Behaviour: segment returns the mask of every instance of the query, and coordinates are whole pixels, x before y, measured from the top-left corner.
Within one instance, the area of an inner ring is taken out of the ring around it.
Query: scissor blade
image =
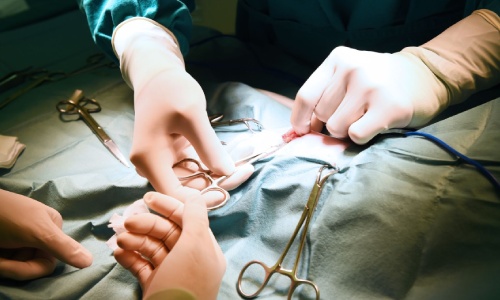
[[[245,163],[250,163],[252,164],[263,159],[276,152],[285,146],[287,143],[283,142],[272,146],[268,148],[264,151],[254,154],[251,155],[239,160],[234,164],[238,166]]]
[[[129,167],[129,166],[124,156],[121,152],[116,144],[111,140],[107,140],[103,142],[104,144],[108,149],[121,163],[127,167]]]

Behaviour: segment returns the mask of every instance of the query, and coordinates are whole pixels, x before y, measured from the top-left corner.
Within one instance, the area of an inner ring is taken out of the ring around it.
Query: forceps
[[[237,283],[237,290],[240,296],[246,299],[250,299],[258,296],[268,283],[272,275],[276,273],[284,275],[290,278],[291,282],[288,294],[290,300],[294,292],[300,285],[306,285],[312,287],[315,292],[317,300],[321,299],[318,286],[312,281],[305,279],[301,279],[297,277],[297,270],[301,254],[304,247],[309,225],[318,202],[323,187],[325,182],[329,176],[338,172],[337,166],[331,171],[323,175],[323,170],[331,166],[323,165],[318,171],[315,183],[309,197],[298,223],[292,235],[283,252],[275,264],[270,267],[266,265],[261,261],[255,260],[249,262],[244,266],[239,275]],[[264,271],[264,278],[257,291],[253,293],[247,293],[243,290],[242,283],[245,273],[250,266],[254,266],[261,267]],[[298,250],[294,264],[293,269],[289,270],[282,267],[283,261],[302,227],[302,231]]]
[[[101,53],[97,53],[89,56],[87,59],[86,64],[82,67],[70,72],[53,72],[43,69],[36,69],[28,68],[10,73],[0,79],[0,92],[3,92],[11,88],[20,85],[29,79],[32,81],[25,86],[19,89],[5,99],[0,104],[0,110],[11,102],[29,91],[39,86],[47,81],[57,81],[68,77],[87,72],[103,67],[111,68],[118,67],[115,63],[105,59],[105,55]]]
[[[24,94],[42,84],[47,81],[57,81],[67,77],[67,74],[63,72],[50,72],[43,69],[38,69],[40,70],[28,71],[25,70],[12,73],[7,75],[2,81],[2,86],[7,89],[11,86],[17,85],[23,82],[29,78],[33,80],[24,87],[17,90],[17,91],[10,95],[0,103],[0,109],[2,109],[11,102]]]
[[[106,60],[106,59],[105,55],[101,53],[97,53],[89,56],[86,61],[86,64],[82,67],[69,73],[68,76],[72,76],[83,73],[91,71],[102,67],[113,68],[117,67],[117,65],[113,62]]]
[[[263,125],[257,120],[253,118],[242,118],[223,121],[221,120],[225,117],[224,116],[223,114],[217,114],[209,116],[209,120],[211,124],[212,127],[230,126],[233,125],[238,124],[240,123],[245,125],[248,129],[250,131],[253,133],[255,131],[260,131],[263,129]],[[253,130],[252,127],[250,123],[255,123],[253,124],[257,127]]]
[[[4,92],[25,82],[31,75],[33,71],[31,66],[22,70],[15,71],[7,74],[0,79],[0,93]]]
[[[84,97],[82,90],[75,90],[75,91],[69,100],[63,100],[58,103],[56,107],[60,114],[61,120],[65,122],[82,119],[97,136],[103,144],[121,163],[127,167],[130,167],[117,146],[104,130],[89,113],[92,113],[101,111],[101,105],[95,100]],[[68,118],[72,116],[76,116],[76,118]]]

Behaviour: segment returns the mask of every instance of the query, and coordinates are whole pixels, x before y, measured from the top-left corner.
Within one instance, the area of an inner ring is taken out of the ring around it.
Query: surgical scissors
[[[60,114],[61,120],[65,122],[82,119],[97,136],[103,144],[121,163],[127,167],[129,166],[122,153],[114,142],[104,130],[89,113],[101,112],[101,106],[96,100],[85,97],[84,96],[82,91],[77,89],[70,98],[69,100],[63,100],[58,103],[56,107]],[[76,116],[76,118],[67,118],[70,116]]]
[[[211,176],[215,175],[211,170],[207,169],[202,166],[201,162],[193,158],[185,158],[173,165],[174,168],[180,166],[181,164],[192,163],[196,166],[197,170],[195,170],[192,174],[184,176],[178,176],[178,179],[181,181],[189,180],[195,178],[201,177],[208,181],[208,186],[201,190],[201,195],[210,192],[218,192],[222,194],[222,199],[214,205],[206,207],[209,210],[214,210],[223,206],[226,204],[230,197],[229,193],[226,190],[219,186],[220,183],[225,180],[228,176],[224,175],[215,179]]]
[[[230,198],[230,194],[219,185],[230,176],[225,175],[218,177],[210,170],[204,167],[199,160],[192,158],[184,158],[173,165],[173,169],[182,165],[192,174],[176,177],[181,181],[191,180],[195,178],[204,178],[208,183],[208,185],[200,191],[202,195],[209,192],[218,192],[222,194],[221,200],[217,201],[215,205],[209,206],[207,207],[208,211],[217,209],[225,205]],[[277,145],[271,146],[265,150],[251,155],[237,161],[234,165],[239,166],[246,163],[254,163],[267,157],[271,154],[282,148],[285,144],[284,142]],[[194,164],[195,170],[186,165],[190,163]]]
[[[320,197],[323,186],[329,176],[338,172],[338,168],[333,166],[333,170],[323,175],[323,169],[331,166],[327,165],[323,165],[319,170],[317,174],[315,183],[309,197],[298,223],[292,235],[283,252],[275,264],[270,267],[266,265],[261,261],[253,260],[247,263],[240,272],[237,283],[237,290],[240,296],[246,299],[256,298],[261,293],[269,281],[272,275],[276,273],[284,275],[290,278],[291,282],[288,294],[288,299],[290,299],[297,288],[301,285],[308,285],[315,291],[316,299],[320,299],[320,294],[318,286],[312,281],[305,279],[301,279],[297,277],[297,270],[299,263],[300,257],[304,247],[309,225]],[[250,267],[255,265],[264,269],[264,278],[258,289],[253,293],[245,293],[242,286],[242,282],[246,271]],[[289,270],[282,267],[283,261],[302,227],[302,231],[300,241],[294,264],[293,269]]]

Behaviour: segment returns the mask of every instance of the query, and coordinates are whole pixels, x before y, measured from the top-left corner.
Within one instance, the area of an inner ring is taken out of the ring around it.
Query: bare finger
[[[128,232],[124,232],[117,236],[117,243],[119,247],[125,250],[137,252],[150,261],[154,268],[158,267],[159,265],[168,254],[168,250],[166,245],[160,240],[146,235],[136,234]]]
[[[119,248],[114,251],[114,256],[118,263],[122,266],[129,271],[138,279],[140,283],[143,290],[154,269],[150,262],[140,256],[137,252],[124,250]]]
[[[137,215],[129,217],[125,222],[125,227],[129,232],[137,234],[150,236],[156,239],[163,241],[170,250],[177,241],[180,235],[181,231],[180,227],[174,222],[170,220],[157,215],[151,214],[144,214],[142,215]]]
[[[23,260],[0,258],[0,278],[7,278],[17,280],[29,280],[49,275],[54,271],[56,264],[56,260],[55,258],[40,250],[36,249],[26,249],[26,251],[30,251],[30,254],[25,252],[19,255],[23,256]]]
[[[166,218],[172,221],[179,226],[183,225],[182,224],[182,218],[183,210],[184,206],[182,202],[170,196],[155,192],[149,192],[144,196],[144,200],[148,207],[153,210],[160,214]]]

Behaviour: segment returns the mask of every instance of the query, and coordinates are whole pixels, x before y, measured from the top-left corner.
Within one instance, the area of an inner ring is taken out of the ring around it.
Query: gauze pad
[[[20,154],[24,150],[26,146],[18,141],[18,137],[0,135],[0,168],[12,168]]]

